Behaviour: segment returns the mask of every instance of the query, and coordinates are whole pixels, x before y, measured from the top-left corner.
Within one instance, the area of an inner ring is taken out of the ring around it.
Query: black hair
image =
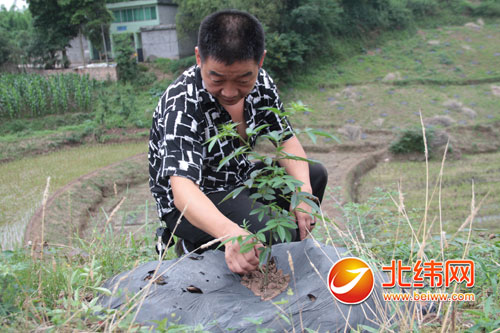
[[[198,35],[198,48],[202,61],[210,57],[214,60],[229,65],[237,61],[253,60],[258,63],[261,59],[263,55],[265,47],[265,40],[263,27],[259,21],[252,15],[246,12],[235,10],[222,10],[214,13],[206,17],[201,23]]]

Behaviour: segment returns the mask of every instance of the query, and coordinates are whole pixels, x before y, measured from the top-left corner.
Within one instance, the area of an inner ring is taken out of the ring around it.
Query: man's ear
[[[264,59],[266,55],[267,51],[268,50],[264,50],[263,54],[259,63],[259,67],[260,69],[263,65]]]
[[[199,67],[201,67],[201,56],[198,48],[196,45],[195,50],[196,62]]]

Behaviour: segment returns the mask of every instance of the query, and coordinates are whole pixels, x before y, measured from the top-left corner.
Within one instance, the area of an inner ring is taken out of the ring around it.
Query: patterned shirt
[[[171,84],[162,96],[154,113],[150,137],[148,160],[149,158],[150,188],[157,204],[158,213],[161,218],[174,209],[172,189],[170,183],[170,176],[181,176],[189,179],[198,185],[201,191],[207,194],[234,189],[248,179],[253,165],[246,155],[230,159],[218,172],[219,162],[240,146],[239,138],[230,138],[217,141],[209,153],[207,140],[216,135],[223,124],[233,124],[232,118],[219,102],[205,89],[199,66],[192,66]],[[281,117],[269,110],[263,110],[262,108],[271,107],[283,110],[283,105],[278,96],[277,88],[267,73],[260,68],[254,88],[244,100],[244,118],[249,129],[263,125],[270,125],[260,132],[258,136],[274,131],[285,134],[284,140],[293,137],[291,125],[285,117]],[[249,141],[252,148],[256,145],[256,136],[250,136]]]

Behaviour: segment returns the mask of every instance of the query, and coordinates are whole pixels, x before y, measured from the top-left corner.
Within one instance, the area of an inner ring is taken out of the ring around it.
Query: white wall
[[[175,28],[169,28],[167,29],[148,31],[141,31],[143,52],[145,61],[146,59],[147,61],[150,57],[154,59],[159,57],[164,58],[179,59],[179,50],[176,31]]]

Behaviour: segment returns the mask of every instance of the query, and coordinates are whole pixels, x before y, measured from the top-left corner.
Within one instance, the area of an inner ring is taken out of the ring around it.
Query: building
[[[107,4],[106,7],[113,13],[114,21],[110,24],[109,35],[109,41],[105,44],[109,44],[108,54],[114,57],[114,49],[113,37],[119,34],[129,34],[132,41],[135,47],[138,61],[143,61],[152,60],[156,58],[167,58],[176,59],[194,54],[194,47],[196,43],[196,38],[192,36],[191,37],[179,38],[175,26],[175,18],[177,11],[177,5],[171,0],[136,0]],[[77,38],[71,42],[71,46],[67,52],[69,59],[73,64],[78,63],[82,63],[80,45],[84,45],[84,55],[86,62],[99,59],[99,55],[92,47],[91,43],[85,39],[81,44],[78,37]]]

